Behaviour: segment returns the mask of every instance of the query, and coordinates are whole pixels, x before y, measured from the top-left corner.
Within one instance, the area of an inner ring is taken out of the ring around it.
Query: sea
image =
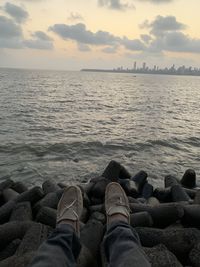
[[[116,160],[126,167],[132,175],[143,169],[148,173],[149,179],[155,186],[163,186],[164,175],[173,174],[180,179],[187,168],[192,168],[196,171],[197,177],[200,181],[200,77],[182,76],[147,75],[119,73],[81,72],[9,69],[0,69],[0,181],[8,178],[26,183],[28,186],[39,185],[46,179],[54,179],[58,182],[73,183],[83,182],[100,175],[111,160]]]

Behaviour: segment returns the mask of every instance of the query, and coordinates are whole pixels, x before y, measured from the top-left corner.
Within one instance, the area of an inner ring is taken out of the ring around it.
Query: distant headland
[[[125,73],[144,74],[153,74],[172,75],[179,75],[196,76],[200,76],[200,68],[191,67],[187,67],[184,65],[179,67],[175,67],[174,63],[171,67],[167,68],[168,67],[162,68],[160,68],[157,66],[155,64],[153,68],[148,67],[145,62],[143,63],[142,67],[137,67],[137,63],[135,61],[133,68],[125,68],[122,66],[117,68],[109,69],[83,69],[80,71],[93,72],[102,72],[121,73]]]

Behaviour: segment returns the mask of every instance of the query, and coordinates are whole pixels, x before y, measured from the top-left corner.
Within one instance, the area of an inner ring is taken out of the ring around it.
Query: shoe
[[[82,213],[83,208],[83,204],[82,193],[80,188],[76,186],[70,186],[63,190],[64,191],[60,200],[58,204],[57,211],[57,224],[64,223],[65,219],[66,220],[72,221],[72,225],[74,226],[75,230],[78,235],[80,234],[80,226],[79,219]]]
[[[117,182],[112,182],[106,187],[105,200],[105,207],[107,218],[107,225],[110,224],[112,214],[113,215],[123,215],[124,221],[130,224],[130,213],[129,202],[127,197],[124,191],[120,185],[121,184],[115,183]],[[121,220],[116,217],[116,221]]]

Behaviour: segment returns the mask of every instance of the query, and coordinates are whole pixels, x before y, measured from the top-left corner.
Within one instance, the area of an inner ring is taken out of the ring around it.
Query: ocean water
[[[29,185],[41,184],[43,180],[50,178],[60,181],[72,183],[86,180],[101,174],[111,159],[119,161],[133,174],[142,169],[147,171],[150,179],[155,185],[163,186],[163,177],[168,174],[174,174],[180,179],[187,168],[194,168],[199,179],[200,171],[200,77],[179,76],[143,75],[104,73],[28,70],[0,69],[0,180],[9,177],[15,180],[23,181]]]

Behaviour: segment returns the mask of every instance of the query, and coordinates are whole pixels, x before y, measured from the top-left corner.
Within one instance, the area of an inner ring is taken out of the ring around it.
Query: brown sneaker
[[[80,232],[79,219],[82,213],[83,208],[83,204],[82,193],[79,187],[75,186],[69,186],[69,187],[65,189],[61,198],[58,204],[57,211],[57,224],[64,223],[68,223],[74,227],[77,234],[79,235]]]
[[[130,213],[129,202],[127,197],[124,191],[120,185],[121,184],[115,183],[117,182],[112,182],[106,187],[105,200],[105,208],[107,216],[107,224],[109,224],[114,221],[117,221],[122,220],[128,223],[130,223]]]

